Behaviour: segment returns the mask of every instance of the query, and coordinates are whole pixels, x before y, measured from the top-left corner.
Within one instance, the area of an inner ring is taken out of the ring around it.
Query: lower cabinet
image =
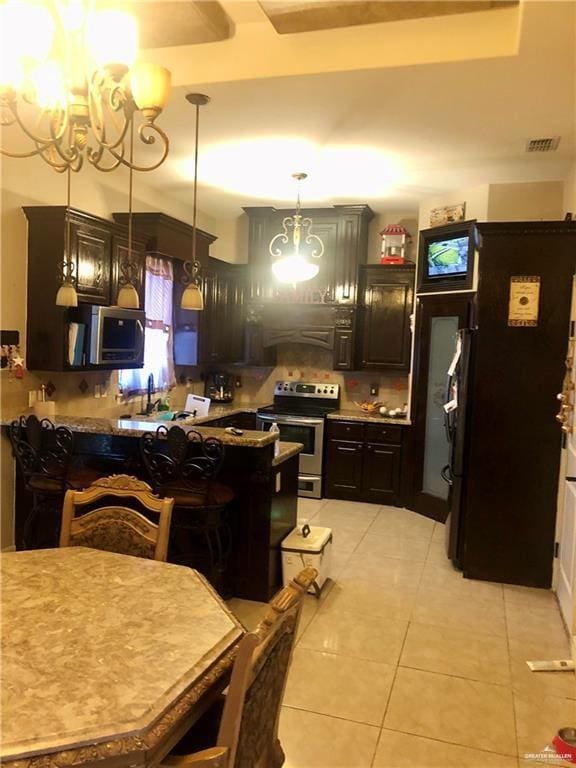
[[[406,427],[395,425],[340,421],[329,419],[327,423],[327,433],[325,487],[325,497],[395,505],[401,505],[401,475],[403,432]]]

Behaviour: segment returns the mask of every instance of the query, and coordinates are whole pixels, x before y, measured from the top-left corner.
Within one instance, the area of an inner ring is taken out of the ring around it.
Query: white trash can
[[[332,529],[323,527],[311,527],[306,524],[293,530],[281,543],[283,576],[284,587],[304,568],[308,566],[315,568],[318,572],[316,582],[309,588],[309,592],[318,596],[331,571]]]

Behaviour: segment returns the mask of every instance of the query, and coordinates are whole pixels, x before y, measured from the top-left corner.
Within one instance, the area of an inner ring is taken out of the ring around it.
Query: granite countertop
[[[0,755],[6,761],[104,742],[114,751],[125,738],[144,733],[170,708],[204,679],[211,667],[236,644],[243,633],[237,620],[199,574],[192,569],[171,564],[78,547],[3,553],[0,558],[3,642],[1,676],[2,711],[11,715],[1,720]]]
[[[162,424],[169,428],[176,425],[180,426],[186,431],[196,429],[203,437],[215,437],[221,440],[222,444],[253,448],[261,448],[274,442],[277,436],[273,433],[256,430],[244,430],[240,437],[226,432],[224,428],[201,426],[203,423],[220,417],[212,415],[208,417],[175,422],[158,420],[158,421],[130,419],[103,418],[60,415],[50,416],[51,421],[57,426],[65,426],[74,432],[94,434],[115,435],[131,437],[139,437],[146,432],[153,432]],[[12,422],[13,418],[2,418],[1,423],[5,427]],[[239,408],[237,412],[246,411]]]
[[[272,461],[272,466],[278,466],[290,458],[298,454],[303,450],[304,446],[300,443],[280,441],[279,444],[279,451]]]
[[[354,409],[340,409],[332,412],[326,417],[329,419],[338,419],[352,421],[357,421],[371,423],[397,424],[403,426],[411,426],[411,421],[405,417],[394,417],[382,416],[378,413],[374,414],[368,414],[363,412],[358,408]]]

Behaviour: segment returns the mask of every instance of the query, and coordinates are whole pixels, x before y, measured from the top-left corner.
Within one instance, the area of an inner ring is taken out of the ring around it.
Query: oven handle
[[[293,417],[277,416],[265,414],[257,414],[257,418],[263,421],[275,422],[279,424],[300,424],[312,426],[316,426],[323,425],[324,421],[323,419],[317,419],[301,417]]]

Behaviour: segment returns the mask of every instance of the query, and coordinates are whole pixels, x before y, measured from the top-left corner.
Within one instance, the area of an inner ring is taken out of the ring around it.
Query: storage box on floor
[[[302,569],[309,566],[314,568],[319,572],[316,582],[310,587],[309,592],[316,594],[321,590],[326,580],[330,575],[331,565],[332,529],[323,527],[312,527],[306,525],[295,529],[281,542],[283,575],[284,586],[288,584]]]

